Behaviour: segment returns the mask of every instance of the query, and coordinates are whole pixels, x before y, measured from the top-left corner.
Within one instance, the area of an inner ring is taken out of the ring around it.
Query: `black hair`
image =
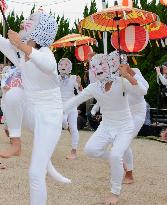
[[[162,66],[163,66],[167,67],[167,61],[163,63]]]
[[[15,65],[8,59],[8,58],[6,58],[6,62],[7,64],[10,63],[12,67],[13,66]]]
[[[40,45],[36,43],[35,48],[37,49],[39,49],[43,46],[40,46]]]

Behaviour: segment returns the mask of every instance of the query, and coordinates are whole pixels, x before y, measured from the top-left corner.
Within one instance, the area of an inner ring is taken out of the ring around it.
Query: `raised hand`
[[[13,31],[14,30],[9,30],[8,32],[8,36],[9,40],[11,43],[13,45],[19,49],[20,46],[22,42],[18,33]]]
[[[129,67],[129,65],[127,64],[120,64],[119,69],[121,75],[126,78],[126,77],[130,75],[128,71]]]
[[[162,72],[160,72],[160,67],[155,67],[156,71],[158,75]]]

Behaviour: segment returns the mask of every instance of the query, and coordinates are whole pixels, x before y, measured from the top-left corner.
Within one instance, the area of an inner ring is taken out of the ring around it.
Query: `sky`
[[[9,0],[8,7],[8,11],[11,11],[13,8],[19,15],[23,10],[24,15],[27,16],[29,15],[34,3],[36,4],[36,8],[39,8],[42,4],[44,11],[48,12],[51,10],[57,14],[58,16],[58,13],[61,17],[64,14],[65,17],[70,19],[70,25],[72,25],[76,18],[77,19],[82,19],[82,15],[85,5],[90,5],[91,0]],[[102,5],[101,0],[97,0],[98,8],[100,9],[102,8],[101,3]]]
[[[19,15],[23,12],[25,17],[28,17],[32,8],[35,2],[36,6],[36,8],[40,8],[38,7],[43,6],[44,11],[48,12],[51,10],[56,13],[56,14],[62,16],[64,13],[64,16],[70,20],[70,27],[72,27],[75,20],[76,19],[81,19],[84,17],[82,16],[85,5],[86,5],[90,6],[91,0],[7,0],[8,4],[8,8],[7,12],[9,12],[13,10],[13,8],[18,15]],[[101,10],[102,8],[102,0],[96,0],[98,10]],[[108,0],[109,7],[110,6],[112,6],[114,1],[115,0]]]

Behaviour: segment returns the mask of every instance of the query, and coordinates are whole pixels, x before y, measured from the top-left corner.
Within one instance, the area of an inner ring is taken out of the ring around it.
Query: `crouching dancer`
[[[30,197],[31,205],[46,205],[47,197],[45,178],[47,172],[56,180],[66,183],[70,183],[70,180],[64,177],[55,170],[50,160],[61,133],[63,113],[61,95],[59,86],[56,62],[54,56],[48,47],[53,43],[56,34],[57,26],[53,17],[43,12],[38,12],[31,15],[22,25],[22,29],[19,34],[11,30],[8,33],[8,40],[0,36],[0,51],[9,58],[14,65],[21,70],[22,84],[24,89],[17,87],[10,90],[5,94],[4,101],[4,109],[10,137],[14,139],[10,149],[4,152],[0,152],[0,156],[8,158],[17,154],[21,148],[21,143],[20,139],[22,127],[26,128],[32,132],[34,136],[32,155],[29,173],[30,189]],[[19,51],[20,57],[19,59],[16,50]]]
[[[85,148],[85,152],[91,157],[93,157],[105,159],[109,159],[111,170],[111,193],[107,199],[106,202],[107,205],[116,205],[118,202],[121,189],[124,172],[123,163],[123,157],[125,152],[128,148],[133,138],[133,134],[134,126],[133,121],[129,107],[128,99],[127,95],[132,92],[141,95],[145,94],[146,90],[144,86],[134,78],[126,72],[126,65],[117,63],[117,60],[110,55],[98,54],[92,58],[90,62],[91,70],[98,81],[91,84],[86,88],[77,96],[68,101],[64,108],[66,112],[72,108],[77,106],[83,102],[89,99],[94,97],[99,105],[101,109],[102,116],[102,120],[98,128],[91,137],[88,141]],[[109,152],[106,150],[109,144],[112,144],[112,150]],[[119,72],[121,73],[122,77],[119,77]],[[117,51],[113,52],[118,55]]]

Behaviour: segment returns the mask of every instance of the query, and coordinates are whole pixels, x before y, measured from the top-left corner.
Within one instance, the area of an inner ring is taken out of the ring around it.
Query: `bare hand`
[[[129,65],[125,64],[120,64],[119,69],[121,75],[126,78],[126,77],[130,75],[128,71],[129,67]]]
[[[4,71],[3,70],[4,64],[0,64],[0,72]]]
[[[80,110],[78,110],[78,114],[81,114],[83,112]]]
[[[136,74],[132,68],[128,65],[127,70],[127,71],[132,77]]]
[[[5,93],[6,92],[11,89],[10,88],[9,86],[8,86],[5,86],[1,89],[3,89]]]
[[[96,119],[99,123],[102,118],[102,116],[101,115],[97,115],[96,118]]]
[[[160,67],[155,67],[157,74],[158,74],[162,73],[160,71]]]
[[[77,83],[80,85],[81,83],[81,77],[78,75],[76,78]]]
[[[9,40],[11,43],[13,45],[18,48],[19,48],[22,42],[18,33],[11,30],[8,31],[8,36]]]
[[[127,79],[132,85],[137,85],[137,80],[132,76],[134,75],[129,74],[128,69],[129,69],[129,65],[125,64],[121,64],[119,67],[120,73],[122,76],[123,77]]]

